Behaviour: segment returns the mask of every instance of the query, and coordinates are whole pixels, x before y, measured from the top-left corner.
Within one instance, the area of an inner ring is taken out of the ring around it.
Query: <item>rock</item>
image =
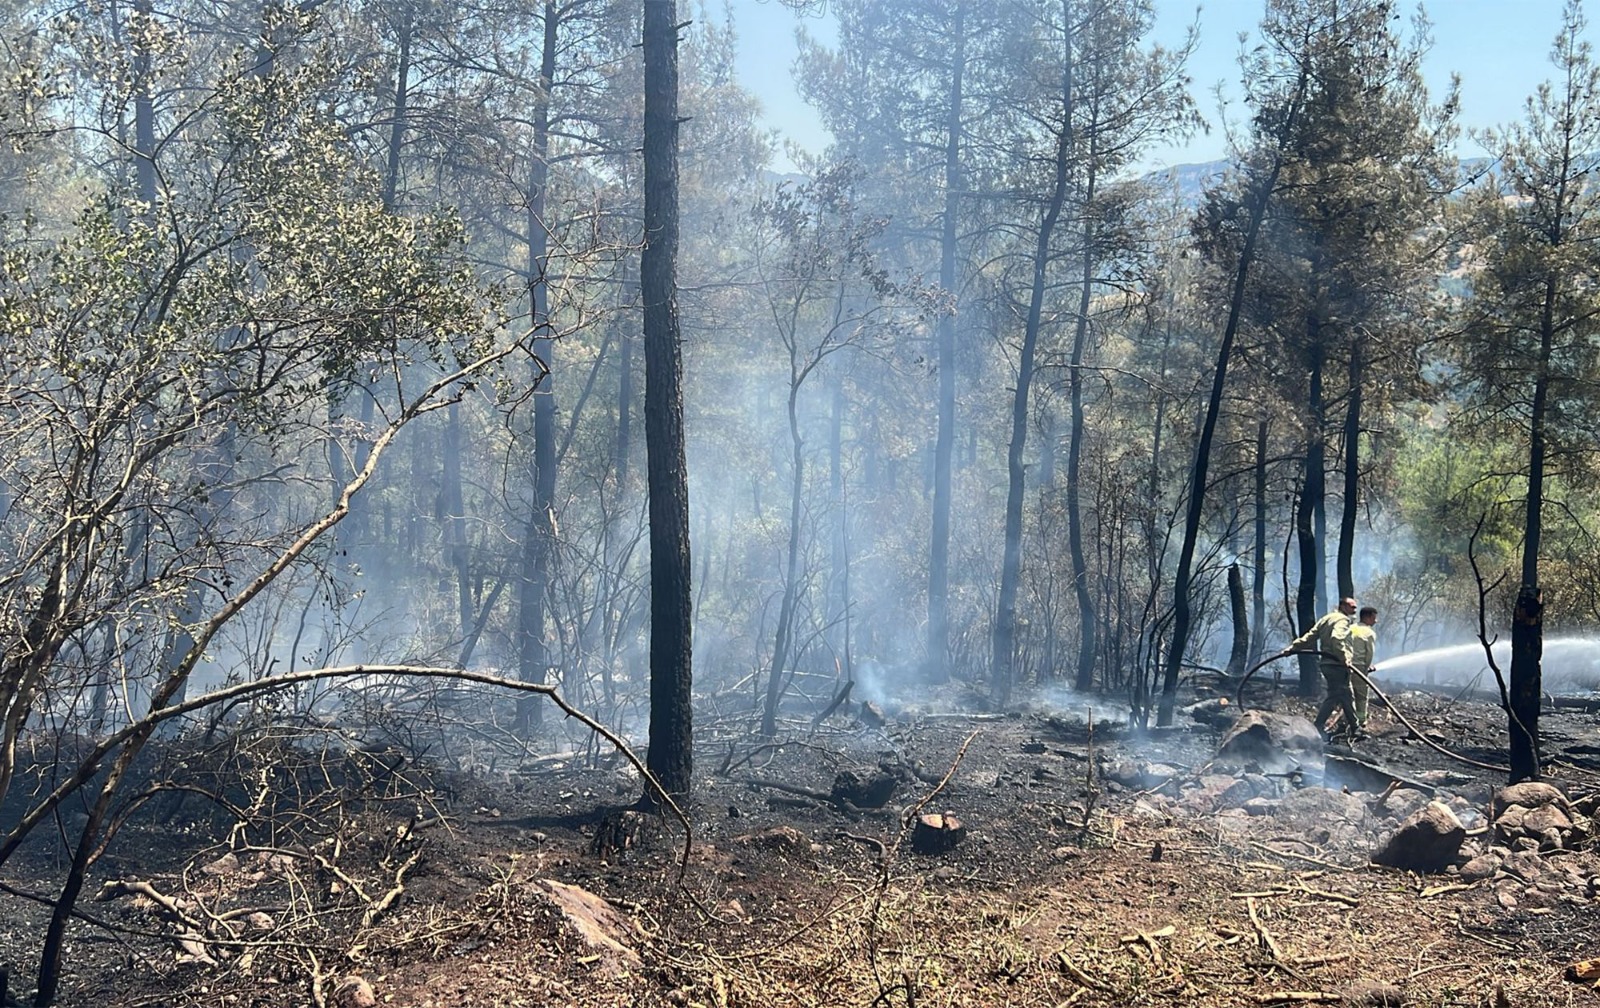
[[[1565,845],[1565,835],[1560,829],[1550,828],[1539,832],[1539,850],[1544,851],[1562,850]]]
[[[363,977],[351,974],[340,978],[335,984],[330,1002],[334,1008],[376,1008],[378,1001],[372,985]]]
[[[562,922],[597,958],[595,965],[604,973],[615,976],[641,964],[641,957],[623,940],[632,937],[634,927],[616,910],[601,897],[580,887],[543,877],[529,883],[530,888],[545,899],[558,914]]]
[[[1492,810],[1497,821],[1503,811],[1512,805],[1519,805],[1529,808],[1552,804],[1556,805],[1564,811],[1570,810],[1571,806],[1564,793],[1553,785],[1543,782],[1524,782],[1503,788],[1494,796]]]
[[[812,845],[810,839],[800,831],[790,826],[777,826],[766,830],[734,837],[733,842],[742,846],[755,847],[776,852],[785,859],[809,863],[811,859]]]
[[[1275,815],[1280,805],[1280,801],[1262,797],[1255,797],[1246,801],[1243,806],[1245,813],[1254,816],[1260,816]]]
[[[1503,809],[1495,818],[1495,826],[1500,835],[1510,837],[1517,835],[1522,829],[1526,817],[1531,810],[1527,807],[1519,804],[1511,804]]]
[[[844,801],[858,808],[881,808],[890,800],[899,783],[898,777],[880,770],[864,771],[843,770],[836,775],[830,793],[835,801]]]
[[[1253,764],[1270,771],[1276,772],[1299,765],[1298,755],[1321,753],[1322,738],[1310,721],[1299,716],[1252,710],[1237,718],[1224,734],[1218,746],[1217,760],[1246,765]]]
[[[253,929],[261,931],[270,931],[275,925],[273,918],[268,914],[262,911],[256,911],[246,916],[246,923]]]
[[[1183,772],[1178,768],[1167,764],[1133,760],[1121,760],[1108,764],[1100,770],[1102,776],[1132,790],[1143,791],[1152,791],[1168,783]]]
[[[235,874],[241,870],[241,864],[237,855],[230,851],[203,866],[199,869],[201,873],[212,876],[223,876]]]
[[[1375,863],[1396,868],[1425,872],[1442,871],[1456,861],[1466,832],[1456,815],[1446,804],[1433,801],[1409,818],[1374,852],[1372,859]]]
[[[1402,788],[1393,792],[1382,805],[1384,815],[1398,825],[1426,806],[1431,799],[1425,794],[1409,788]]]
[[[1570,832],[1573,828],[1572,819],[1560,808],[1552,803],[1529,810],[1524,816],[1522,822],[1522,829],[1532,835],[1541,834],[1550,829],[1555,829],[1562,832]]]
[[[1195,722],[1215,727],[1222,727],[1233,721],[1239,710],[1226,697],[1203,700],[1183,708],[1183,714]]]
[[[1465,882],[1474,882],[1492,878],[1500,868],[1502,859],[1498,855],[1491,853],[1485,853],[1473,858],[1460,868],[1459,877]]]
[[[1216,774],[1201,776],[1195,786],[1182,794],[1181,800],[1184,805],[1200,811],[1215,811],[1240,808],[1250,799],[1267,796],[1275,793],[1272,783],[1261,775],[1249,774],[1239,777]]]
[[[1322,837],[1348,841],[1360,832],[1367,817],[1366,803],[1356,796],[1328,788],[1309,786],[1289,793],[1279,802],[1278,819],[1289,829],[1309,835],[1320,833]]]
[[[1504,859],[1501,866],[1501,871],[1527,883],[1535,882],[1543,872],[1543,862],[1535,850],[1520,850],[1514,852]]]
[[[1498,905],[1503,909],[1508,910],[1514,910],[1518,908],[1519,902],[1516,894],[1513,888],[1507,887],[1502,887],[1496,890],[1496,898]]]

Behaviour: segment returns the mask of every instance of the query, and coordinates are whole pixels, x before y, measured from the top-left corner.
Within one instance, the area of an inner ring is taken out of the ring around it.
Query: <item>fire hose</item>
[[[1422,733],[1379,688],[1366,673],[1347,665],[1350,672],[1366,683],[1372,693],[1414,737],[1444,756],[1470,766],[1509,775],[1510,771],[1508,767],[1478,761],[1454,752],[1444,747]],[[1286,657],[1310,654],[1343,662],[1343,655],[1313,649],[1299,651],[1279,652],[1260,661],[1250,668],[1241,679],[1235,694],[1235,702],[1242,712],[1246,709],[1243,699],[1244,687],[1255,672],[1273,662]]]

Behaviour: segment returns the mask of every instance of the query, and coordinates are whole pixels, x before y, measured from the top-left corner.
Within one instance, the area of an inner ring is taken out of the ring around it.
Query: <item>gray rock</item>
[[[1501,789],[1494,797],[1492,809],[1497,820],[1504,810],[1513,805],[1519,805],[1530,808],[1546,805],[1555,804],[1564,811],[1570,810],[1571,806],[1563,792],[1553,785],[1543,782],[1522,782]]]
[[[1502,861],[1501,857],[1492,853],[1484,853],[1473,858],[1460,868],[1459,877],[1466,882],[1474,882],[1492,878],[1499,871]]]
[[[1363,828],[1367,815],[1367,806],[1359,797],[1336,790],[1314,786],[1292,791],[1280,801],[1277,817],[1291,828],[1310,834],[1320,831],[1324,836],[1350,839]]]
[[[1385,866],[1424,872],[1442,871],[1456,862],[1466,831],[1453,811],[1442,802],[1432,802],[1411,816],[1381,844],[1371,857],[1374,862]]]
[[[1323,748],[1321,736],[1309,721],[1299,716],[1252,710],[1237,718],[1224,734],[1218,746],[1217,757],[1219,762],[1257,766],[1273,772],[1299,766],[1301,756],[1319,754]]]
[[[1522,828],[1531,835],[1541,835],[1547,830],[1553,829],[1563,832],[1570,832],[1573,828],[1573,821],[1558,805],[1550,804],[1529,810],[1522,819]]]
[[[1504,859],[1501,866],[1503,872],[1525,882],[1531,883],[1537,880],[1543,873],[1543,863],[1536,850],[1519,850]]]

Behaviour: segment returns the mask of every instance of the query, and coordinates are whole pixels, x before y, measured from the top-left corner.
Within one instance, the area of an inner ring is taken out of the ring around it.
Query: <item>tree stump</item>
[[[966,827],[958,818],[947,814],[929,813],[919,815],[914,826],[911,841],[913,851],[924,854],[938,854],[953,849],[966,835]]]
[[[882,771],[863,771],[843,770],[836,775],[830,794],[835,802],[842,800],[857,808],[881,808],[890,800],[899,783],[899,778]]]

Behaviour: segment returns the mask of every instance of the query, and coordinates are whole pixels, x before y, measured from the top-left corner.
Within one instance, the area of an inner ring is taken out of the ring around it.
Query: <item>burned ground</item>
[[[1226,715],[1214,703],[1177,728],[1140,733],[1066,707],[1012,715],[904,713],[875,728],[845,715],[770,743],[705,731],[686,858],[682,824],[628,810],[641,785],[626,764],[589,752],[529,763],[514,773],[447,771],[437,759],[356,773],[305,797],[328,822],[286,826],[278,838],[227,829],[231,814],[132,816],[101,861],[70,935],[64,1005],[683,1005],[687,1006],[1284,1004],[1555,1005],[1595,1003],[1594,991],[1564,976],[1571,964],[1600,955],[1600,863],[1585,830],[1599,776],[1591,767],[1592,714],[1553,710],[1545,734],[1577,828],[1560,850],[1499,849],[1489,816],[1498,774],[1446,758],[1390,719],[1334,766],[1351,778],[1354,757],[1408,781],[1385,794],[1378,781],[1321,780],[1321,759],[1306,757],[1298,769],[1222,768],[1212,760]],[[1374,867],[1372,851],[1400,822],[1435,798],[1451,807],[1469,834],[1457,863],[1437,874]],[[1412,691],[1395,698],[1415,726],[1444,748],[1495,763],[1504,735],[1503,717],[1490,706]],[[0,939],[22,988],[49,908],[8,894]],[[950,852],[929,856],[912,850],[907,823],[923,812],[958,816],[968,833]],[[10,864],[4,882],[18,892],[48,893],[61,857],[41,843]],[[884,808],[862,808],[836,795],[841,771],[896,778]],[[1255,702],[1292,712],[1299,701],[1263,691]]]

